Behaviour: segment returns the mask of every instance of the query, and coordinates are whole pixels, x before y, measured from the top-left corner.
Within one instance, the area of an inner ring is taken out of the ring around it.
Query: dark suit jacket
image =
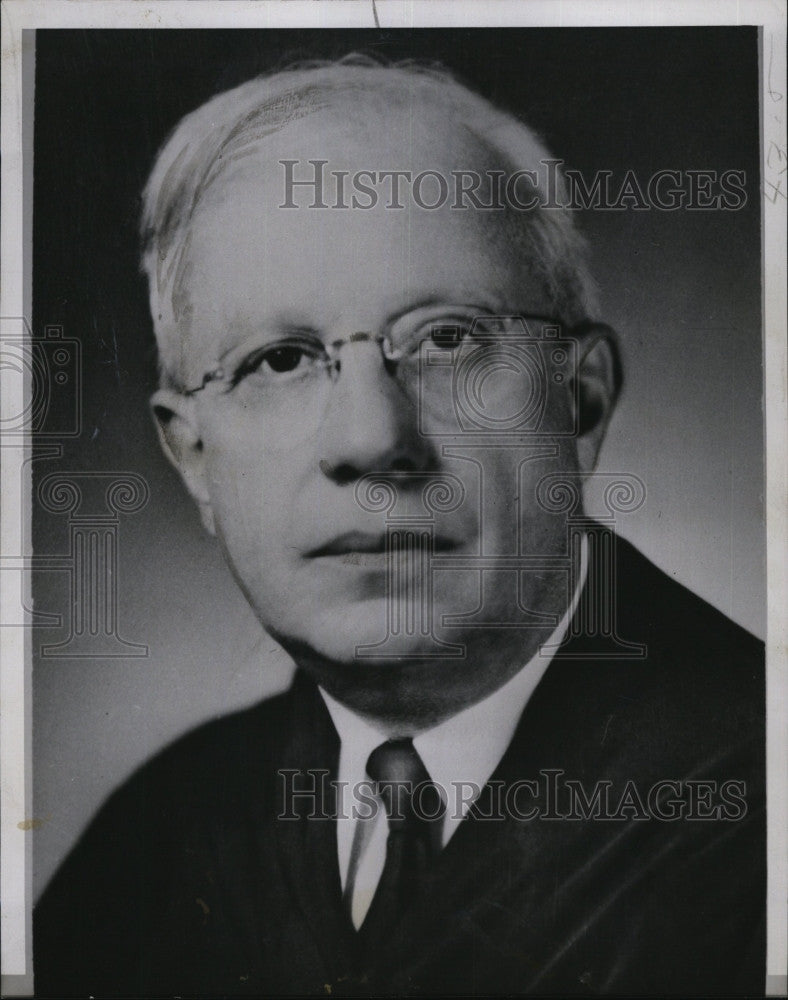
[[[276,820],[283,807],[280,768],[337,770],[338,739],[316,688],[300,674],[289,692],[248,710],[203,726],[164,750],[112,796],[53,881],[35,912],[34,958],[37,996],[339,994],[617,993],[696,994],[763,991],[765,883],[763,650],[761,644],[619,541],[617,622],[620,637],[647,645],[645,659],[581,658],[594,644],[574,641],[577,657],[554,660],[530,701],[494,781],[536,780],[547,769],[582,783],[589,796],[598,781],[609,781],[614,803],[630,787],[624,818],[484,820],[493,787],[489,785],[431,870],[420,905],[405,918],[387,949],[372,960],[358,956],[356,936],[342,903],[333,820]],[[655,819],[645,798],[655,782],[715,781],[712,785],[681,786],[681,796],[695,795],[694,812],[720,818]],[[728,781],[742,782],[724,804],[719,788]]]

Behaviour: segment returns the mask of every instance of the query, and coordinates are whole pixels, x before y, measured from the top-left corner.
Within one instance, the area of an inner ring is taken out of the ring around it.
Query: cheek
[[[519,517],[524,551],[551,553],[565,550],[567,538],[567,519],[570,514],[576,516],[582,515],[582,482],[578,475],[575,444],[572,438],[558,442],[559,455],[526,466],[523,471],[519,492],[520,500]],[[564,498],[571,502],[568,508],[555,501]]]
[[[494,523],[501,534],[509,538],[514,547],[526,552],[538,552],[549,554],[563,548],[567,524],[567,512],[551,506],[545,492],[550,486],[555,492],[557,481],[578,497],[578,507],[574,514],[582,514],[582,485],[579,479],[574,440],[546,436],[541,441],[506,454],[502,449],[502,458],[484,487],[483,519]],[[544,453],[557,446],[558,454]],[[519,543],[512,537],[514,532],[519,536]]]
[[[228,545],[234,549],[245,548],[251,553],[273,548],[283,541],[292,507],[292,484],[288,477],[288,465],[267,455],[252,444],[244,444],[240,435],[235,435],[231,441],[226,434],[223,438],[204,437],[206,479],[214,515]]]

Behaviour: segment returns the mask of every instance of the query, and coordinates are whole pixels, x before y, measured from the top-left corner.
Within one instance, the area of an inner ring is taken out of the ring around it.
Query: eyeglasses
[[[462,430],[462,410],[469,411],[484,423],[484,429],[516,430],[543,413],[548,384],[568,382],[575,362],[575,342],[561,337],[561,324],[554,318],[541,315],[481,315],[470,307],[459,306],[397,322],[384,335],[363,331],[327,343],[311,330],[294,330],[283,336],[264,339],[250,350],[242,346],[229,351],[195,386],[182,391],[187,396],[213,391],[227,397],[249,412],[260,413],[266,440],[289,445],[316,432],[328,407],[332,386],[342,374],[342,351],[350,345],[373,344],[379,349],[385,372],[418,407],[420,422],[432,427]]]

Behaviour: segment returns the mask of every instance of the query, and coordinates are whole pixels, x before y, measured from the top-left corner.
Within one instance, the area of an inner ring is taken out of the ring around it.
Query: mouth
[[[335,559],[351,565],[381,565],[385,563],[390,547],[386,534],[351,531],[340,534],[327,542],[305,553],[307,559]],[[433,539],[432,553],[453,551],[459,547],[459,543],[445,536],[438,536]]]

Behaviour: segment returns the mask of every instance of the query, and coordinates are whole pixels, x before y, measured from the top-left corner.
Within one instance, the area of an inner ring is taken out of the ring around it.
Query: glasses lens
[[[328,405],[332,382],[324,369],[319,374],[298,379],[258,395],[254,405],[261,437],[261,445],[268,450],[289,450],[317,435]]]
[[[422,336],[418,351],[401,368],[401,377],[408,382],[408,391],[417,397],[422,430],[427,433],[486,432],[534,433],[542,428],[549,387],[563,379],[562,375],[552,376],[553,365],[547,359],[560,353],[566,354],[567,368],[570,361],[566,343],[559,340],[555,323],[520,317],[489,317],[485,316],[458,323],[454,317],[434,322],[430,331]]]
[[[318,428],[329,393],[328,357],[322,342],[313,337],[296,335],[266,344],[245,356],[234,372],[228,387],[233,400],[243,411],[257,419],[262,446],[273,449],[293,447],[314,434]]]

